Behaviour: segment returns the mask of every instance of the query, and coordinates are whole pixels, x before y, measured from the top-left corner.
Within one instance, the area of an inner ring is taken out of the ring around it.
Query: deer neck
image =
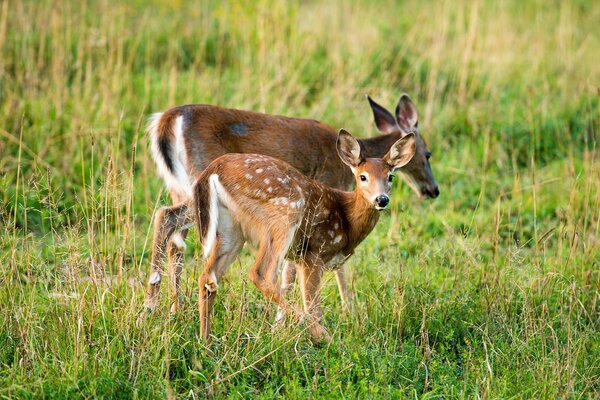
[[[373,229],[379,220],[380,214],[357,190],[350,192],[344,192],[341,201],[341,207],[346,217],[349,229],[348,236],[348,244],[347,249],[350,253],[358,244],[360,244]]]
[[[362,139],[358,139],[363,153],[365,158],[380,158],[384,156],[395,142],[403,137],[403,134],[400,132],[393,132],[395,133],[385,134],[381,135],[370,138]]]

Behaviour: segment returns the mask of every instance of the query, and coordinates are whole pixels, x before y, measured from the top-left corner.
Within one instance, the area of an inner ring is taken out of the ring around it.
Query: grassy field
[[[204,1],[199,4],[183,1],[98,1],[0,0],[0,398],[203,398],[208,396],[234,398],[368,398],[598,398],[600,394],[600,100],[600,3],[592,1],[389,1]],[[355,300],[355,312],[342,314],[333,275],[328,273],[323,290],[325,319],[334,339],[330,345],[313,346],[303,326],[288,325],[271,334],[275,310],[245,277],[253,256],[248,252],[232,267],[220,290],[215,313],[214,339],[208,344],[200,340],[196,303],[201,251],[192,232],[186,254],[182,313],[169,316],[168,285],[163,285],[162,304],[156,313],[140,318],[148,269],[153,210],[169,201],[150,156],[144,128],[149,113],[184,103],[204,103],[321,120],[364,137],[376,134],[365,93],[392,109],[403,91],[410,93],[420,112],[419,126],[432,151],[432,166],[442,194],[436,201],[422,202],[398,179],[390,211],[347,264]]]

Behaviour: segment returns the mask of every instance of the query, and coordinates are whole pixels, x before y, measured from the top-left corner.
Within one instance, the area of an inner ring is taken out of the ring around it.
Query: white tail
[[[158,172],[165,182],[168,189],[172,192],[178,193],[183,196],[191,197],[191,185],[190,178],[187,172],[187,154],[183,131],[183,116],[177,116],[174,120],[173,126],[165,127],[160,126],[166,122],[163,119],[163,113],[155,113],[150,117],[147,129],[148,134],[151,144],[151,149],[153,157],[157,165]]]

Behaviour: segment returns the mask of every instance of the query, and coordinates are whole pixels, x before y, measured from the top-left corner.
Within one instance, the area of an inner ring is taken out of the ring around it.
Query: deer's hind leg
[[[207,259],[204,269],[199,279],[199,301],[198,306],[201,323],[201,334],[204,339],[208,338],[210,331],[210,322],[212,310],[217,292],[218,285],[221,279],[240,252],[244,244],[243,234],[239,225],[232,220],[227,211],[221,208],[219,214],[219,226],[217,232],[217,236],[211,252]]]
[[[179,294],[180,288],[180,278],[184,263],[184,254],[186,247],[185,241],[191,224],[188,224],[185,228],[175,233],[167,245],[168,263],[170,277],[171,291],[171,313],[175,313],[178,311],[180,298]],[[174,204],[187,204],[188,199],[183,195],[176,191],[171,190],[170,194]],[[193,216],[189,215],[190,220],[193,220]]]
[[[184,254],[186,247],[185,240],[189,229],[182,229],[181,231],[174,233],[172,240],[168,241],[167,248],[169,269],[171,289],[171,313],[177,313],[179,306],[180,278],[184,263]]]
[[[272,229],[267,231],[259,243],[257,258],[249,274],[250,279],[265,296],[270,301],[276,304],[282,312],[286,314],[293,313],[297,316],[301,313],[297,307],[290,306],[284,296],[284,292],[278,284],[278,271],[292,243],[295,234],[296,228],[294,227],[290,229],[284,230]]]
[[[149,279],[146,292],[145,305],[147,309],[152,310],[156,307],[158,300],[162,270],[162,265],[168,248],[170,254],[183,251],[179,249],[173,250],[179,243],[173,243],[174,238],[177,242],[177,237],[183,229],[190,225],[193,221],[186,203],[182,203],[178,205],[170,207],[163,207],[158,210],[155,215],[153,242],[153,246]]]

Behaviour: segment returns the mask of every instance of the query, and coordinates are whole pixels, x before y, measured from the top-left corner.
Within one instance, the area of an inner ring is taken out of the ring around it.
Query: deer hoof
[[[286,316],[284,312],[280,307],[277,311],[276,317],[274,322],[275,324],[279,323],[283,323],[285,320],[285,316]]]
[[[320,324],[315,322],[310,326],[308,330],[312,337],[313,342],[316,344],[326,343],[327,344],[331,342],[331,337],[326,329]]]
[[[210,293],[212,293],[217,291],[218,285],[214,282],[207,282],[205,285],[206,290]]]
[[[146,313],[150,313],[154,312],[157,306],[158,300],[159,299],[153,298],[146,298],[144,302],[144,310]]]
[[[213,271],[210,273],[205,275],[204,283],[204,287],[207,291],[209,295],[217,291],[218,288],[217,279]]]

